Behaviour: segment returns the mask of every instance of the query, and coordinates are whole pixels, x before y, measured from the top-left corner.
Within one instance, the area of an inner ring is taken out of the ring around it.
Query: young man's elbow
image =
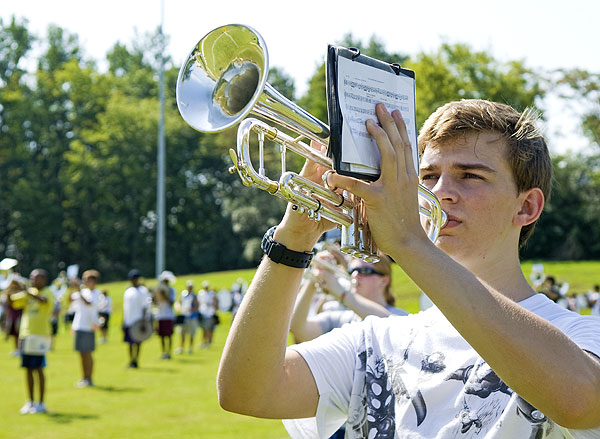
[[[588,391],[580,394],[576,401],[571,401],[561,409],[561,414],[554,421],[565,428],[578,429],[588,429],[600,427],[600,393],[588,389]]]
[[[258,401],[254,401],[240,392],[234,391],[230,391],[230,389],[222,388],[218,386],[218,390],[217,391],[219,404],[221,408],[227,411],[239,414],[258,417],[262,417],[259,409],[257,411]]]
[[[229,380],[219,371],[217,378],[217,393],[219,404],[224,410],[237,413],[240,413],[238,408],[240,399],[240,396],[236,390],[235,386],[231,385]]]
[[[253,404],[252,400],[243,389],[242,384],[231,377],[226,373],[219,371],[217,377],[217,393],[219,404],[224,410],[240,414],[249,415],[253,415],[252,410]]]
[[[237,413],[241,413],[239,409],[238,404],[236,404],[237,400],[235,394],[220,387],[219,386],[217,391],[218,397],[218,401],[220,406],[225,410],[231,412]]]

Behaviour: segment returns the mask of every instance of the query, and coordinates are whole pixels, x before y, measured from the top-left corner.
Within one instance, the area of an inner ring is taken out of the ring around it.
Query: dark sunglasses
[[[379,272],[372,267],[368,266],[357,266],[359,267],[355,267],[348,270],[348,272],[351,276],[355,271],[358,275],[366,276],[371,275],[385,276],[386,275],[380,272]]]

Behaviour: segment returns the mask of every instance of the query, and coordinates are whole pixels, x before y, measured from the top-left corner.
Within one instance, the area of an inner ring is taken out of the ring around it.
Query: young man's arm
[[[244,296],[229,333],[221,360],[217,377],[217,387],[220,404],[227,410],[249,415],[272,418],[298,418],[314,416],[318,401],[318,393],[314,379],[304,359],[296,351],[286,349],[291,315],[304,270],[275,263],[266,256],[261,263],[248,290]],[[305,215],[294,212],[288,207],[286,214],[274,234],[274,240],[295,251],[304,252],[311,251],[320,235],[332,225],[324,220],[318,223],[311,220]],[[308,163],[302,172],[305,177],[317,182],[324,171],[323,167]]]
[[[317,321],[311,320],[308,317],[312,300],[317,290],[315,284],[312,280],[308,279],[301,285],[294,308],[290,325],[290,331],[294,337],[296,343],[298,343],[314,339],[323,333],[320,325]]]
[[[459,332],[493,369],[506,384],[539,410],[559,424],[571,428],[590,428],[600,426],[600,361],[581,349],[553,325],[523,308],[499,292],[512,288],[511,292],[522,291],[525,297],[531,293],[525,279],[496,278],[496,286],[485,285],[469,271],[454,261],[427,239],[420,226],[417,210],[416,190],[417,178],[403,121],[397,114],[390,116],[382,106],[377,106],[377,113],[383,129],[372,123],[368,124],[368,130],[376,139],[381,152],[382,176],[376,183],[368,184],[338,175],[329,175],[329,185],[348,190],[365,199],[369,221],[376,241],[381,249],[392,257],[415,283],[427,294]],[[518,256],[515,249],[514,262],[518,269]],[[415,206],[410,210],[405,206]],[[512,273],[517,269],[511,266]]]
[[[318,400],[316,385],[309,369],[303,358],[295,352],[286,349],[290,318],[302,270],[273,263],[269,258],[264,258],[233,322],[220,363],[217,381],[219,400],[224,409],[240,413],[255,416],[271,418],[298,418],[314,416]]]

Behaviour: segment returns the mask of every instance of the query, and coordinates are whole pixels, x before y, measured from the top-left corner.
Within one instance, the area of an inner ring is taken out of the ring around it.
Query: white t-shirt
[[[123,307],[123,324],[125,327],[129,327],[134,323],[143,317],[143,310],[146,310],[146,315],[149,316],[149,311],[152,299],[150,294],[145,286],[139,284],[138,287],[131,286],[124,292]]]
[[[168,293],[169,301],[165,300],[161,297],[161,298],[158,302],[156,318],[159,320],[175,320],[175,315],[173,305],[176,299],[176,293],[173,287],[168,286]],[[159,297],[161,293],[160,291],[156,293]]]
[[[215,292],[212,290],[201,290],[198,295],[199,305],[199,311],[202,316],[207,317],[211,317],[215,314],[217,310],[215,304]]]
[[[72,330],[85,331],[94,331],[98,322],[98,308],[100,303],[101,293],[98,289],[91,290],[88,288],[84,288],[79,292],[77,292],[72,295],[73,300],[74,318],[72,325]],[[82,299],[82,295],[85,299],[89,304]]]
[[[600,294],[599,292],[591,291],[589,294],[589,298],[590,300],[594,300],[596,301],[594,305],[592,306],[591,313],[592,315],[600,317]]]
[[[106,313],[108,314],[112,313],[112,299],[110,296],[106,296],[102,295],[100,299],[100,305],[98,311],[102,313]]]
[[[181,314],[185,316],[191,316],[196,313],[194,310],[194,305],[197,301],[197,297],[195,293],[186,289],[181,292],[180,300],[181,306]]]
[[[315,379],[320,397],[315,418],[283,421],[292,438],[327,438],[346,422],[346,438],[471,438],[494,439],[536,438],[555,439],[574,438],[600,438],[600,428],[589,430],[565,430],[530,405],[504,383],[451,325],[436,306],[425,311],[405,317],[369,318],[332,331],[312,341],[292,346],[307,362]],[[581,348],[600,356],[600,318],[580,315],[563,309],[540,293],[520,302],[521,306],[549,321],[564,332]]]

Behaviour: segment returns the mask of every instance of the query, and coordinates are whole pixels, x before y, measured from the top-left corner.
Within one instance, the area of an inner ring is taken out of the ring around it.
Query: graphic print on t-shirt
[[[503,394],[510,398],[514,393],[480,357],[476,363],[447,372],[444,353],[436,351],[430,354],[421,354],[420,369],[416,380],[411,380],[412,386],[406,384],[403,377],[407,377],[405,364],[411,354],[410,349],[412,339],[400,357],[385,358],[374,354],[372,347],[359,352],[360,369],[355,377],[363,382],[361,395],[352,395],[355,401],[349,414],[346,429],[348,438],[393,439],[396,433],[396,404],[411,403],[415,416],[416,426],[419,427],[427,417],[427,404],[419,386],[436,376],[445,381],[458,381],[464,384],[463,391],[464,399],[462,409],[457,413],[454,434],[450,436],[459,438],[477,437],[486,426],[492,424],[502,415],[505,405],[496,398],[488,398],[493,394]],[[528,439],[541,439],[551,434],[553,425],[547,422],[547,417],[516,394],[517,399],[518,416],[530,426]]]
[[[395,357],[391,359],[375,356],[371,348],[361,351],[358,356],[361,364],[357,377],[364,377],[363,398],[359,405],[361,409],[350,411],[346,428],[348,438],[393,439],[395,435],[395,409],[396,401],[409,400],[415,412],[417,426],[423,422],[427,415],[427,407],[423,396],[418,388],[413,392],[409,391],[402,378],[404,363],[408,360],[410,346],[415,338],[411,338],[401,357]],[[446,369],[444,353],[440,352],[434,352],[422,357],[420,362],[421,368],[418,382],[428,380],[431,375],[440,373]],[[351,403],[350,407],[357,407]]]
[[[482,398],[486,398],[493,392],[499,391],[510,396],[513,392],[496,374],[484,361],[476,365],[470,365],[466,367],[458,369],[449,375],[445,380],[461,380],[465,385],[464,392],[467,394],[472,394]]]

